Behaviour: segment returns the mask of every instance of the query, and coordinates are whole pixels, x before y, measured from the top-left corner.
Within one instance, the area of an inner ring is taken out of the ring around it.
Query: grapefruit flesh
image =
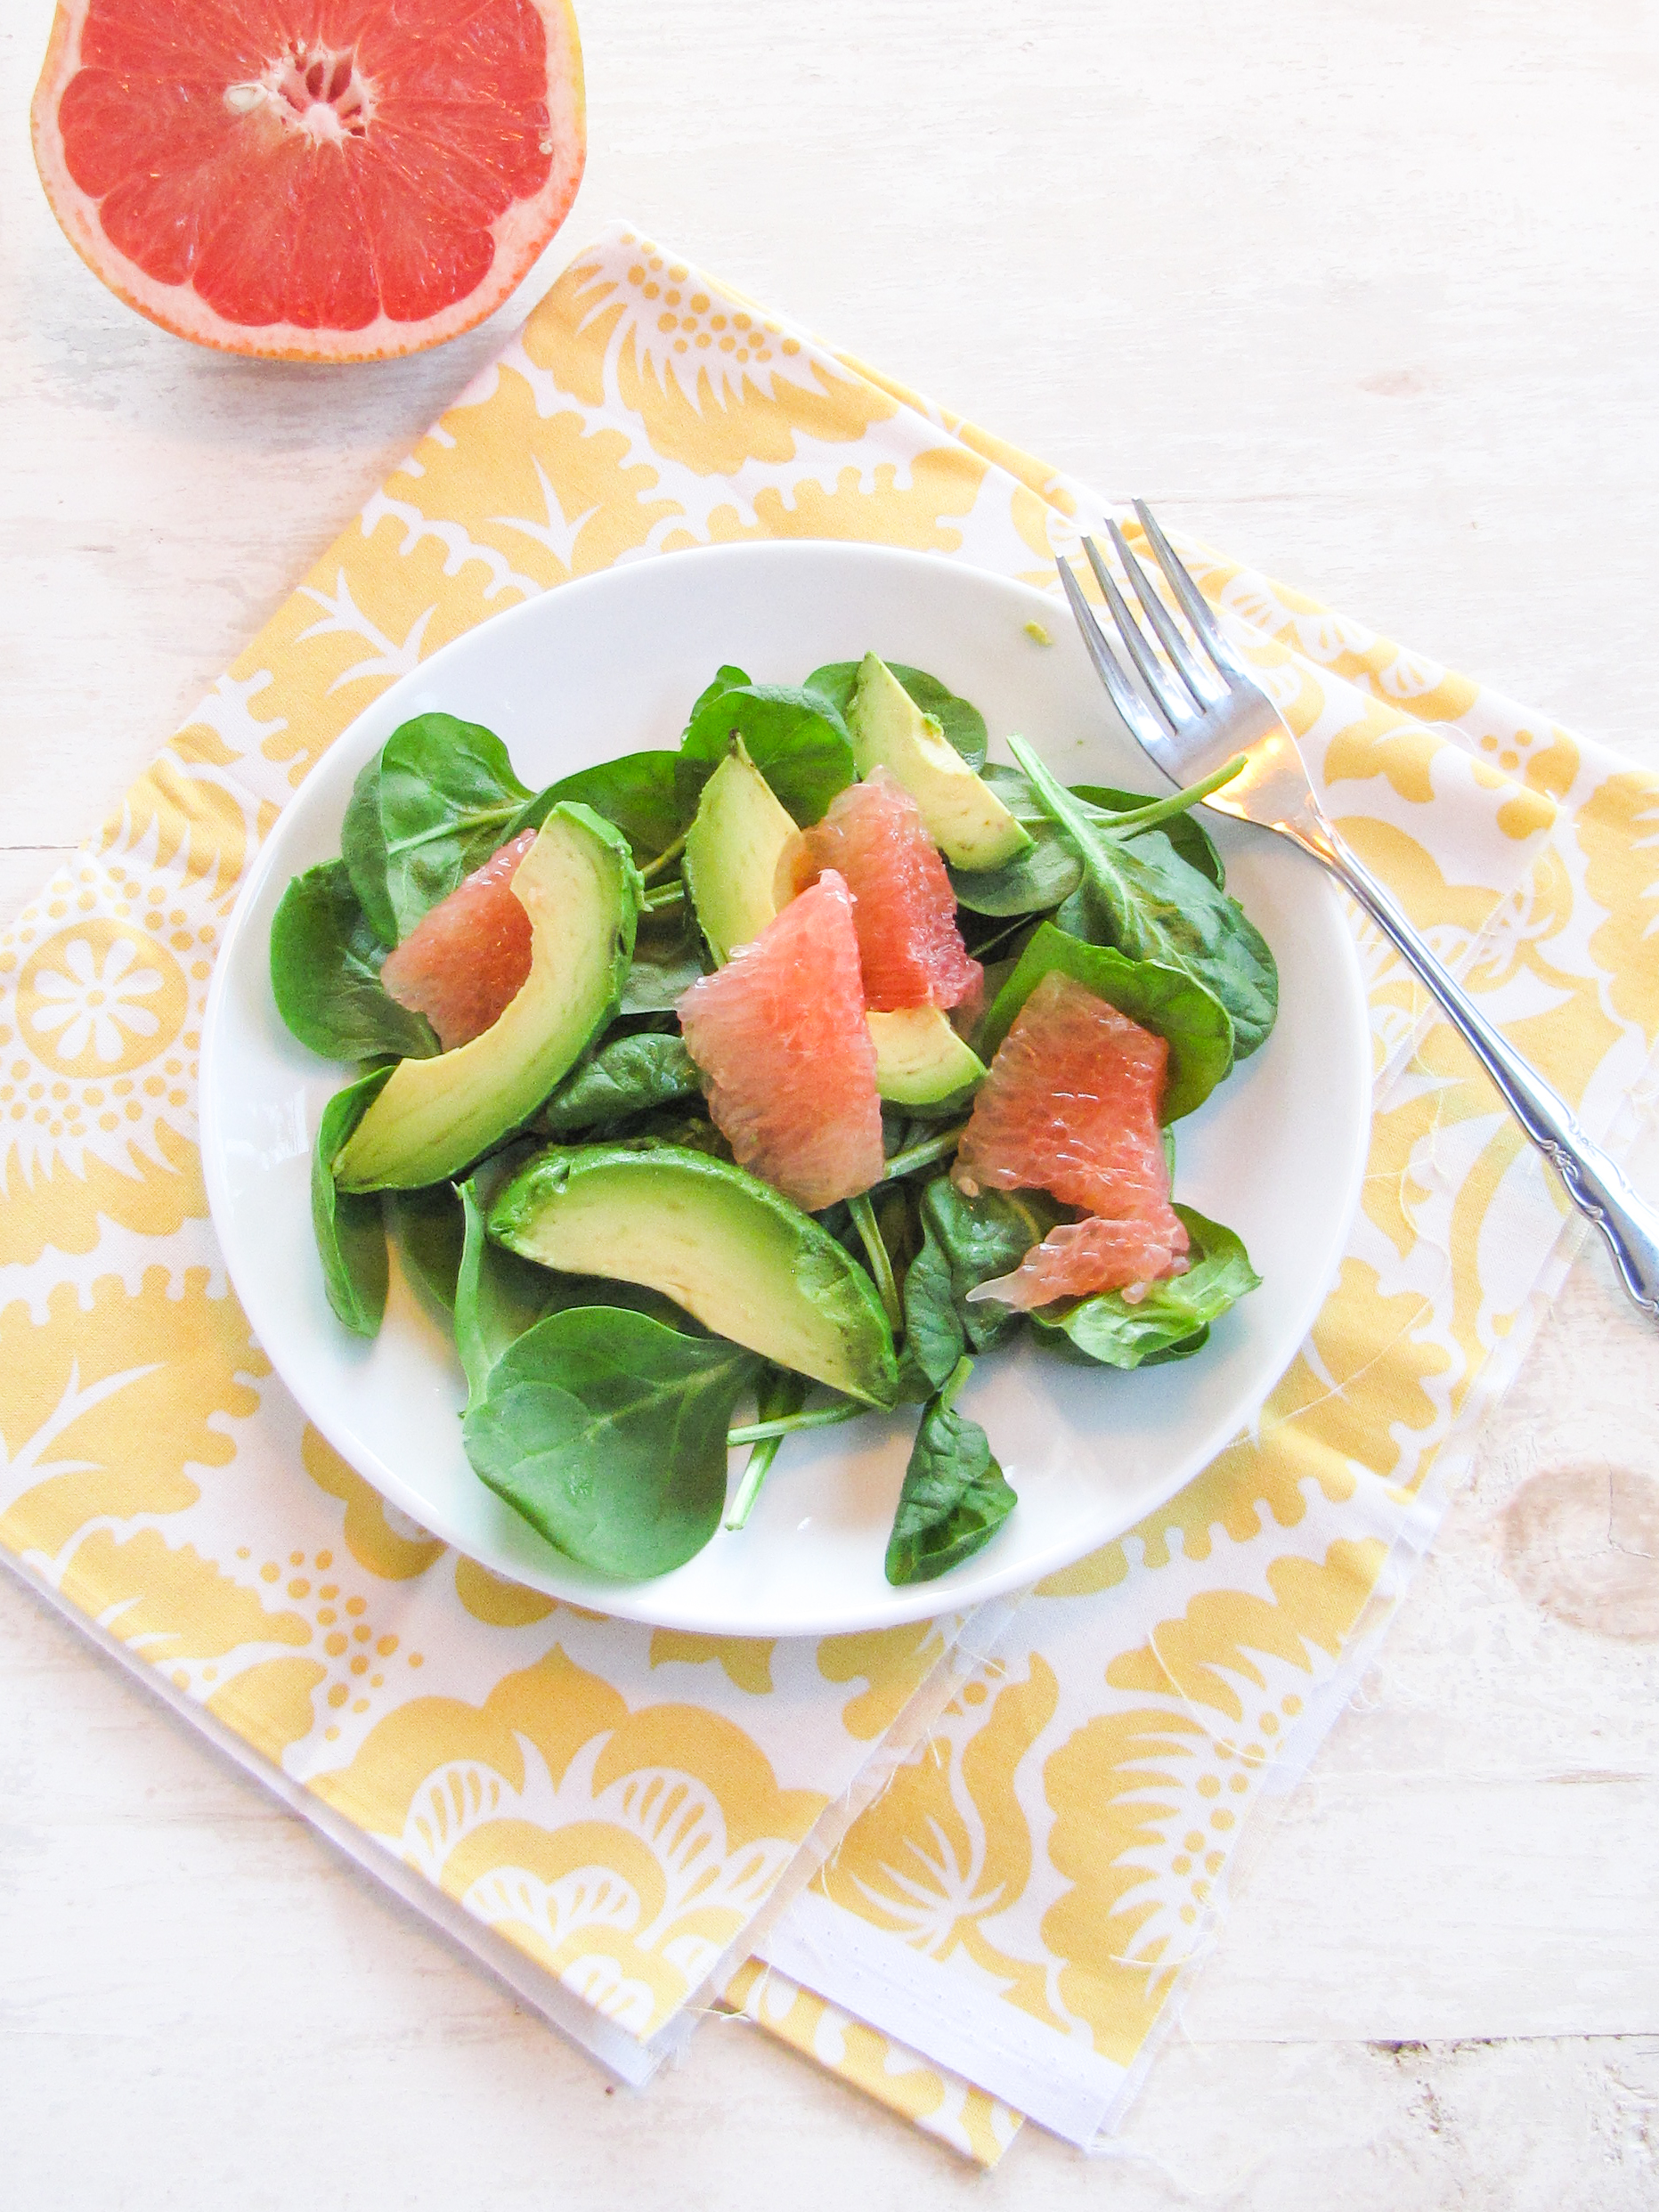
[[[505,299],[557,227],[574,196],[586,152],[580,45],[568,0],[61,0],[31,117],[37,166],[58,221],[93,270],[129,304],[180,336],[232,351],[293,358],[366,360],[414,351],[470,328]]]
[[[883,1173],[883,1155],[874,1043],[867,1025],[851,894],[839,874],[828,869],[716,972],[695,982],[679,1000],[679,1015],[687,1049],[704,1076],[711,1115],[742,1165],[812,1213],[869,1188]]]
[[[982,986],[982,969],[966,953],[956,920],[956,904],[943,862],[927,833],[916,801],[890,771],[879,766],[869,777],[840,792],[821,820],[785,853],[780,888],[786,897],[829,868],[841,874],[850,890],[866,1002],[871,1011],[890,1012],[923,1006],[947,1009],[973,996]]]
[[[398,1004],[427,1016],[445,1052],[469,1042],[493,1025],[527,979],[532,964],[533,935],[529,914],[509,887],[516,868],[536,838],[532,829],[513,839],[424,915],[407,939],[389,954],[380,972],[381,985]]]
[[[1095,1218],[1057,1228],[1026,1256],[1020,1269],[973,1293],[1021,1307],[1149,1281],[1184,1269],[1188,1233],[1172,1208],[1159,1118],[1167,1069],[1167,1045],[1061,973],[1053,972],[1033,989],[992,1062],[958,1150],[955,1176],[963,1190],[1039,1188]]]

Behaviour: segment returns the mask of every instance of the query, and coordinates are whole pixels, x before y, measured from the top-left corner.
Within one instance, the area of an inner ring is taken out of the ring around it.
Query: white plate
[[[790,1439],[744,1533],[718,1536],[684,1568],[646,1584],[611,1583],[565,1561],[472,1474],[460,1445],[462,1379],[449,1338],[394,1265],[386,1323],[372,1345],[350,1337],[327,1307],[309,1220],[310,1151],[321,1111],[348,1070],[320,1061],[288,1035],[267,979],[270,920],[292,874],[338,852],[341,819],[359,768],[402,721],[443,710],[496,730],[530,787],[631,750],[676,745],[688,708],[720,663],[736,662],[760,681],[799,682],[814,666],[875,651],[933,671],[983,711],[994,742],[1021,732],[1063,778],[1152,789],[1159,782],[1110,709],[1062,606],[1031,590],[928,556],[817,541],[764,543],[649,558],[546,594],[473,630],[391,687],[333,745],[280,820],[238,905],[213,984],[203,1049],[202,1141],[211,1210],[235,1289],[275,1370],[325,1436],[394,1507],[498,1573],[565,1599],[665,1626],[728,1635],[817,1634],[885,1626],[973,1603],[1032,1582],[1126,1532],[1198,1472],[1255,1412],[1305,1335],[1338,1265],[1360,1187],[1370,1123],[1370,1050],[1361,972],[1335,894],[1316,866],[1280,840],[1209,817],[1236,892],[1273,948],[1281,975],[1281,1014],[1272,1039],[1178,1128],[1177,1195],[1242,1234],[1263,1281],[1190,1361],[1131,1373],[1078,1367],[1021,1345],[980,1361],[962,1404],[983,1423],[1021,1503],[984,1552],[941,1581],[894,1590],[883,1579],[882,1557],[916,1411]],[[1036,617],[1055,640],[1044,648],[1025,631]]]

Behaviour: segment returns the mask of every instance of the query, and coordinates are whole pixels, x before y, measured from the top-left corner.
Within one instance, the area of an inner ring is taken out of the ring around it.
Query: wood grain
[[[1089,2165],[1031,2131],[988,2182],[743,2027],[714,2023],[642,2102],[603,2079],[8,1582],[0,1590],[0,2095],[10,2200],[28,2208],[652,2204],[698,2212],[774,2193],[804,2212],[854,2201],[1077,2206],[1625,2212],[1659,2195],[1659,1644],[1655,1634],[1655,1346],[1592,1255],[1549,1319],[1368,1684],[1267,1840],[1112,2162]],[[1290,0],[1261,11],[1048,0],[864,0],[785,11],[772,0],[615,0],[585,10],[592,158],[577,211],[528,294],[611,215],[630,215],[728,279],[1105,489],[1142,492],[1222,547],[1659,764],[1650,547],[1659,468],[1659,172],[1651,157],[1659,20],[1640,0],[1475,2]],[[382,369],[298,370],[198,354],[121,309],[70,254],[32,178],[24,117],[51,4],[15,0],[0,28],[4,315],[1,317],[0,916],[81,837],[508,326]]]

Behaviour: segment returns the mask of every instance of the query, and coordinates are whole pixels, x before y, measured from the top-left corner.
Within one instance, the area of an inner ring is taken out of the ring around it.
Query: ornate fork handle
[[[1551,1160],[1573,1204],[1600,1230],[1631,1299],[1651,1315],[1659,1318],[1659,1212],[1639,1198],[1614,1160],[1588,1139],[1567,1104],[1506,1042],[1430,951],[1387,892],[1363,867],[1311,801],[1277,827],[1330,869],[1386,935],[1468,1045],[1533,1143]]]

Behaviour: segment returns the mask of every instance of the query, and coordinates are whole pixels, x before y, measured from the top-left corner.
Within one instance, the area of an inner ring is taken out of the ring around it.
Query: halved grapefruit
[[[1184,1270],[1188,1233],[1172,1208],[1159,1117],[1168,1054],[1168,1045],[1057,970],[1034,988],[996,1055],[959,1145],[955,1177],[969,1195],[980,1189],[1043,1189],[1095,1218],[1056,1228],[1026,1256],[1020,1268],[972,1293],[1025,1308],[1103,1289],[1124,1288]]]
[[[95,273],[128,304],[178,336],[229,351],[284,358],[364,360],[414,352],[468,329],[497,307],[526,272],[569,209],[585,163],[585,116],[580,45],[569,0],[61,0],[31,114],[37,163],[59,224]]]
[[[917,801],[890,771],[878,765],[868,777],[841,791],[819,822],[793,840],[780,861],[780,896],[786,898],[825,870],[836,870],[850,890],[866,1001],[871,1011],[890,1012],[924,1006],[951,1009],[982,987],[982,968],[967,955],[956,919],[956,902],[943,863],[927,832]]]
[[[811,1212],[868,1189],[882,1174],[883,1155],[874,1049],[867,1022],[850,894],[840,875],[831,869],[798,897],[720,970],[694,984],[679,1000],[679,1016],[687,1049],[707,1080],[709,1111],[741,1164]]]
[[[398,1004],[427,1016],[445,1052],[467,1043],[492,1027],[526,980],[532,964],[533,934],[530,915],[511,889],[513,874],[537,836],[529,829],[502,847],[422,918],[411,933],[387,957],[380,972],[381,985]]]

